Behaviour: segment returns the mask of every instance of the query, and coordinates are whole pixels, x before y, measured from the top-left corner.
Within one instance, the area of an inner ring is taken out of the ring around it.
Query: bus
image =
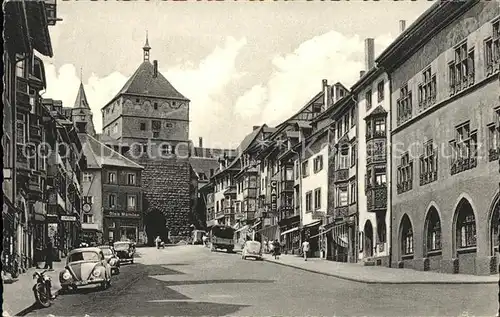
[[[229,253],[233,252],[234,246],[234,235],[235,231],[232,227],[221,225],[216,225],[211,228],[210,233],[211,251],[213,252],[219,249],[225,249]]]

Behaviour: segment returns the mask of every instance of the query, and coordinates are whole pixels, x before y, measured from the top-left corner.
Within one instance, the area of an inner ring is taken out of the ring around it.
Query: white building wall
[[[318,220],[312,218],[312,212],[306,212],[306,193],[310,191],[312,192],[312,210],[314,210],[314,190],[321,187],[321,208],[318,210],[326,213],[328,201],[328,145],[325,144],[320,151],[307,159],[309,176],[302,178],[301,198],[301,213],[302,225],[307,225]],[[314,174],[314,160],[318,155],[323,155],[323,169]],[[301,178],[304,172],[305,171],[301,171]]]
[[[386,72],[377,77],[359,93],[357,97],[358,103],[358,149],[358,203],[359,217],[358,228],[359,232],[363,232],[366,221],[370,221],[372,225],[374,236],[371,238],[375,246],[376,240],[377,230],[376,213],[367,211],[367,199],[365,191],[366,181],[366,151],[367,147],[366,136],[366,123],[364,118],[380,105],[388,112],[386,119],[387,149],[387,159],[386,176],[387,188],[391,189],[391,179],[389,174],[391,153],[390,148],[390,124],[391,120],[390,111],[390,89],[389,82]],[[382,256],[388,256],[390,247],[390,231],[391,233],[390,221],[391,215],[390,190],[388,190],[386,220],[386,243],[383,252],[379,252],[378,247],[373,253],[373,257]],[[380,103],[378,102],[377,85],[382,80],[384,80],[384,98]],[[372,107],[366,111],[365,94],[368,89],[372,89]],[[360,260],[364,258],[364,252],[359,252],[358,257]],[[364,241],[359,241],[361,246]]]

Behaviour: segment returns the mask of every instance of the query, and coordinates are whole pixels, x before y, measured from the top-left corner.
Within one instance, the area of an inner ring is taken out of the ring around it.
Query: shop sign
[[[277,211],[277,181],[273,180],[275,181],[271,181],[271,193],[270,197],[271,201],[271,211],[272,213],[276,213]]]
[[[63,216],[63,215],[60,217],[61,221],[67,221],[72,222],[76,221],[76,216]]]
[[[106,216],[111,217],[118,217],[135,218],[140,218],[140,214],[136,213],[125,212],[113,211],[108,211],[106,214]]]

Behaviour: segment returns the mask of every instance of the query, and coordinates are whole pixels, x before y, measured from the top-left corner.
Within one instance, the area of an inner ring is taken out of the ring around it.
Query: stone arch
[[[465,194],[461,194],[455,206],[452,226],[453,238],[452,244],[453,246],[453,252],[456,256],[459,250],[461,249],[477,247],[476,239],[477,225],[477,217],[475,213],[475,209],[469,196]]]
[[[367,257],[371,257],[373,256],[374,242],[374,234],[373,227],[370,220],[366,220],[364,227],[364,239],[363,244],[364,256]]]
[[[166,224],[166,219],[164,214],[158,209],[154,207],[149,213],[145,215],[144,220],[145,229],[147,237],[148,245],[152,246],[156,237],[159,235],[163,242],[168,240],[168,232]]]
[[[442,239],[442,218],[438,208],[436,204],[431,203],[427,209],[424,225],[423,240],[423,245],[424,253],[427,254],[434,251],[440,251],[442,248],[441,237]]]
[[[498,238],[499,234],[498,230],[500,225],[500,192],[497,192],[492,201],[489,211],[488,223],[487,227],[488,229],[490,248],[489,246],[490,251],[490,255],[494,256],[496,252],[499,252],[499,240]]]
[[[400,249],[401,257],[409,256],[413,256],[414,252],[414,242],[413,227],[412,222],[409,216],[405,213],[401,219],[399,229],[399,233]]]

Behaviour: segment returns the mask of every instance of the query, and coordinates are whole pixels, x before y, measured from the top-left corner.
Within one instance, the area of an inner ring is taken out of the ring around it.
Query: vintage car
[[[67,257],[66,266],[64,270],[60,272],[59,278],[62,290],[68,290],[68,288],[77,289],[78,287],[90,285],[97,285],[106,290],[111,284],[111,266],[105,258],[103,251],[99,248],[95,247],[86,247],[84,248],[78,248],[70,251]]]
[[[243,248],[242,253],[242,259],[253,258],[257,260],[263,260],[262,251],[262,246],[260,242],[256,241],[246,241]]]
[[[113,247],[119,259],[120,264],[121,263],[126,262],[134,263],[135,246],[133,242],[125,241],[118,241],[113,244]]]
[[[102,250],[106,260],[107,260],[111,267],[111,270],[112,274],[119,274],[120,270],[120,264],[119,259],[114,250],[113,247],[106,245],[105,245],[97,247]]]

